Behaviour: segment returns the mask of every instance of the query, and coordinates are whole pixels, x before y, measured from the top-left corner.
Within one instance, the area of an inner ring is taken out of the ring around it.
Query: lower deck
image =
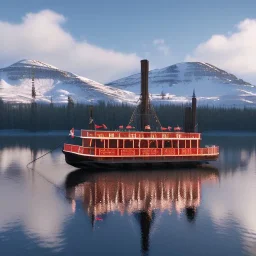
[[[219,155],[219,148],[215,146],[207,148],[148,148],[132,149],[130,148],[126,149],[94,148],[90,148],[84,147],[77,145],[65,144],[64,147],[63,152],[65,155],[66,162],[71,165],[76,167],[93,166],[115,165],[124,164],[134,164],[138,165],[143,164],[164,163],[183,164],[195,164],[206,163],[210,161],[216,161]]]
[[[64,144],[64,152],[68,152],[80,155],[96,158],[136,158],[147,157],[151,158],[156,157],[186,157],[207,156],[219,156],[219,147],[215,146],[208,147],[204,148],[105,148],[85,147],[77,145],[68,144]]]
[[[67,163],[71,165],[79,168],[88,167],[113,167],[123,165],[134,165],[138,166],[152,164],[163,164],[184,165],[197,165],[207,163],[210,161],[215,161],[218,157],[217,155],[213,155],[209,156],[210,155],[187,156],[164,156],[166,157],[161,156],[157,157],[158,156],[150,157],[121,157],[96,157],[86,156],[79,154],[72,153],[63,151],[65,155],[65,159]]]

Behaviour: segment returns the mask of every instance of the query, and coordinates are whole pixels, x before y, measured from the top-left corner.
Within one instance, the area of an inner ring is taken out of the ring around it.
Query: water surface
[[[26,168],[27,163],[52,149],[64,140],[64,136],[36,136],[26,135],[0,136],[0,247],[1,255],[142,255],[256,255],[256,168],[255,154],[256,134],[230,136],[212,135],[204,136],[204,144],[220,145],[221,151],[220,159],[209,167],[205,166],[198,169],[170,169],[166,168],[155,170],[117,170],[107,171],[79,170],[67,165],[60,149],[54,151],[30,165],[34,170]]]

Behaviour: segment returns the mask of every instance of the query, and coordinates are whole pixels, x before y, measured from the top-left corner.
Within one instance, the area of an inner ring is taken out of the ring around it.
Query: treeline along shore
[[[23,104],[5,103],[0,100],[0,129],[21,129],[29,131],[68,130],[73,127],[76,129],[87,129],[89,124],[90,106],[88,105],[70,103],[66,105],[44,104],[39,104],[35,103],[29,104]],[[209,106],[197,108],[197,127],[199,132],[218,130],[227,131],[256,131],[256,109],[252,108],[220,108]],[[93,106],[93,115],[95,124],[99,125],[104,124],[111,130],[118,129],[119,125],[126,126],[129,122],[135,107],[126,104],[116,105],[102,102],[97,105]],[[160,105],[154,107],[157,115],[163,127],[171,126],[173,127],[178,125],[184,127],[184,106],[172,105]]]

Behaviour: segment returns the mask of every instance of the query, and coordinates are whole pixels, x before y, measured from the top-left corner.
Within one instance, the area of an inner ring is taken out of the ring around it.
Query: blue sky
[[[246,20],[255,21],[256,17],[256,1],[236,1],[232,0],[198,1],[136,1],[132,0],[128,1],[80,1],[52,0],[36,1],[26,0],[22,5],[20,1],[9,0],[1,3],[0,14],[0,29],[6,25],[19,25],[28,13],[45,15],[45,19],[48,19],[47,13],[41,13],[46,9],[57,15],[61,15],[65,21],[57,21],[53,18],[52,23],[46,25],[50,31],[50,26],[58,26],[78,43],[85,42],[91,46],[122,55],[117,57],[104,56],[105,60],[101,63],[100,52],[97,52],[96,60],[92,61],[84,55],[78,54],[84,61],[77,62],[72,60],[72,65],[63,64],[64,60],[58,61],[59,52],[53,59],[56,52],[42,54],[42,48],[30,47],[30,42],[26,41],[39,36],[28,31],[30,26],[21,34],[29,33],[31,39],[19,39],[31,50],[19,49],[25,54],[10,54],[17,49],[8,48],[10,44],[0,45],[0,47],[11,53],[0,54],[0,66],[11,64],[21,58],[41,58],[46,62],[90,78],[103,82],[135,72],[139,67],[139,63],[132,68],[133,64],[142,58],[149,58],[151,68],[159,68],[187,60],[198,60],[208,62],[233,73],[243,78],[247,78],[254,82],[254,63],[250,61],[251,69],[246,60],[251,57],[243,47],[252,47],[242,45],[245,40],[242,34],[239,45],[223,57],[225,50],[233,47],[237,39],[229,40],[233,34],[239,33],[237,25]],[[216,40],[210,41],[213,35],[221,35],[229,39],[225,46],[221,46],[218,53],[212,43],[219,44]],[[15,42],[15,28],[4,30],[3,40],[7,34],[9,39]],[[243,65],[235,65],[234,62],[242,62],[237,59],[237,55],[244,55]],[[117,71],[110,75],[96,75],[100,73],[109,72],[109,66]],[[253,35],[255,25],[252,21],[248,26]],[[48,35],[45,43],[53,39],[55,33]],[[106,59],[113,60],[114,64],[110,63],[108,68]],[[92,62],[93,67],[87,68],[87,62]],[[84,65],[84,69],[76,68],[76,65]],[[61,57],[69,52],[67,47]],[[198,46],[204,43],[206,44],[198,50]],[[129,58],[126,68],[126,54]],[[119,68],[118,61],[122,62]],[[231,63],[226,63],[228,58]],[[57,43],[62,44],[61,40]],[[34,52],[30,49],[34,48]]]

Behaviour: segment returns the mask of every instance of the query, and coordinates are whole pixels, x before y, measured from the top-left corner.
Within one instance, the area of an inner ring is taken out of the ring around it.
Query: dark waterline
[[[61,143],[65,136],[57,136],[0,136],[0,247],[1,255],[141,255],[256,255],[256,200],[256,162],[255,156],[256,136],[252,134],[245,136],[233,136],[213,134],[204,137],[204,145],[220,145],[221,157],[213,166],[196,169],[126,170],[105,171],[77,170],[66,164],[60,149],[55,151],[33,164],[34,171],[26,169],[26,164]]]

